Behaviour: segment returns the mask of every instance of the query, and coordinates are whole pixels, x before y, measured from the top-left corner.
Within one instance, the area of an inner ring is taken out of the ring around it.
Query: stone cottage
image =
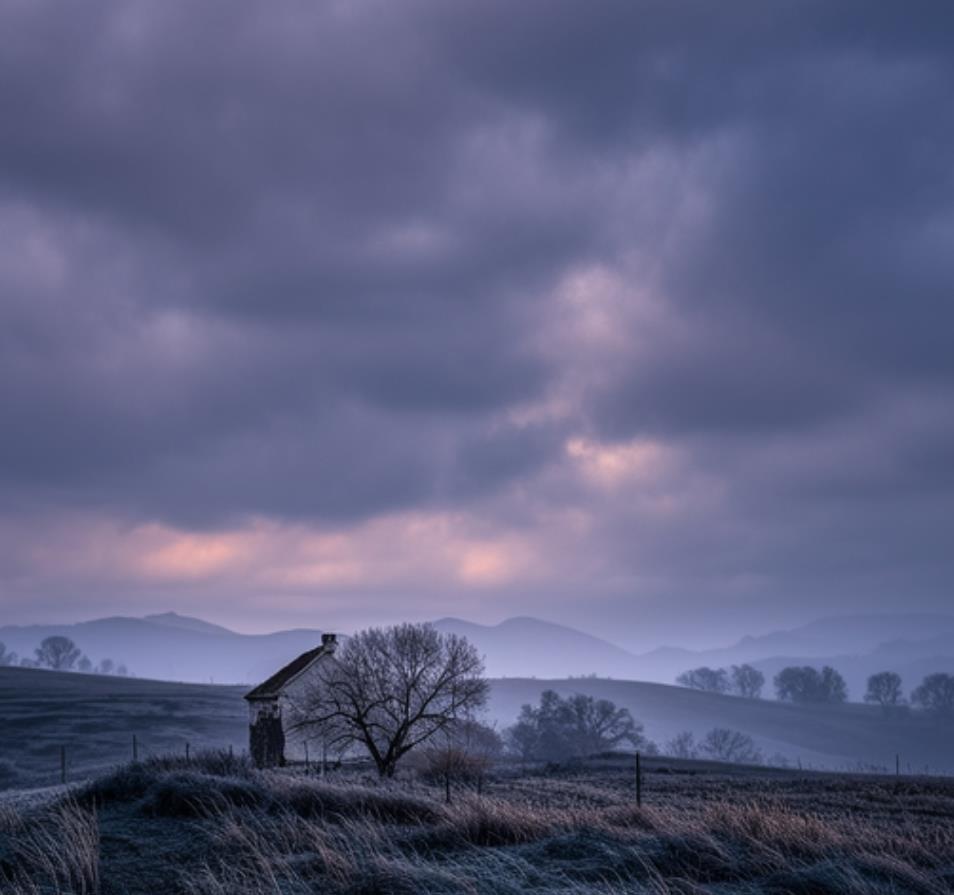
[[[322,635],[321,645],[301,655],[245,695],[249,705],[249,748],[252,759],[258,767],[282,766],[288,761],[302,761],[308,756],[308,739],[305,733],[291,729],[289,723],[292,707],[304,697],[313,683],[317,664],[333,656],[337,645],[337,636],[331,632]]]

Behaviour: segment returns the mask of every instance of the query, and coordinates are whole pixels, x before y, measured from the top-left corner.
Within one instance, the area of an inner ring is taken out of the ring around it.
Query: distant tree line
[[[954,720],[954,675],[945,673],[929,674],[905,699],[900,675],[892,671],[883,671],[869,676],[864,701],[882,706],[886,713],[897,712],[911,706],[919,707],[937,718]],[[842,704],[848,700],[848,690],[843,675],[827,664],[820,669],[809,666],[790,666],[782,669],[772,680],[778,700],[802,704]],[[682,686],[707,692],[759,698],[765,681],[764,675],[751,665],[744,664],[723,668],[700,667],[681,673],[675,681]]]
[[[36,668],[108,675],[129,676],[129,671],[123,663],[116,664],[112,659],[106,658],[95,665],[70,638],[57,635],[45,638],[34,651],[34,658],[18,656],[16,652],[7,649],[4,643],[0,643],[0,666],[17,666],[27,668]]]
[[[922,709],[938,719],[948,721],[954,720],[954,675],[941,672],[927,675],[918,686],[911,691],[909,701],[904,698],[900,674],[892,671],[883,671],[868,677],[865,702],[878,704],[887,712],[898,712],[911,705]]]
[[[760,698],[765,681],[764,675],[752,665],[742,664],[729,667],[715,669],[705,666],[689,670],[679,675],[675,681],[681,686],[713,693],[732,694],[748,698]]]
[[[840,704],[846,702],[848,693],[846,684],[841,674],[830,666],[825,666],[820,670],[810,666],[791,666],[781,670],[773,679],[778,700],[804,704]]]

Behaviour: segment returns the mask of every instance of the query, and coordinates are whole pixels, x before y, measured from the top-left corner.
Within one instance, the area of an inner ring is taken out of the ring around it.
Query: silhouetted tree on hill
[[[726,669],[714,669],[703,666],[682,673],[676,678],[676,682],[683,687],[717,693],[727,693],[731,687]]]
[[[790,666],[779,672],[773,680],[779,700],[800,703],[844,703],[847,698],[847,688],[843,677],[832,667],[824,666],[821,671],[809,666]]]
[[[734,692],[745,698],[759,698],[765,682],[765,677],[763,673],[751,665],[747,664],[731,666],[731,679]]]
[[[610,750],[626,744],[633,748],[649,748],[650,743],[644,738],[642,725],[635,722],[628,709],[618,707],[611,701],[582,694],[577,694],[564,698],[552,689],[542,692],[539,706],[523,705],[517,723],[505,732],[510,750],[526,759],[549,760],[563,760]]]
[[[115,667],[113,660],[104,657],[98,664],[95,669],[96,674],[108,675],[114,673]]]
[[[0,666],[13,666],[17,664],[19,660],[16,652],[6,650],[6,645],[0,642]]]
[[[920,706],[942,720],[954,720],[954,675],[943,673],[935,673],[925,677],[922,683],[911,693],[911,700],[913,704]]]
[[[902,679],[898,673],[890,671],[884,671],[869,676],[867,683],[867,690],[864,698],[866,702],[880,704],[886,711],[903,705],[905,701],[902,692]]]
[[[81,655],[81,651],[70,638],[62,636],[51,636],[44,639],[40,645],[35,651],[37,665],[41,667],[48,667],[54,670],[71,670]]]

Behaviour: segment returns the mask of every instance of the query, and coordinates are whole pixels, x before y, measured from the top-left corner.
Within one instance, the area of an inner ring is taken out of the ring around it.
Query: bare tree
[[[113,674],[115,668],[113,660],[104,657],[98,664],[95,669],[95,673],[105,675]]]
[[[690,731],[682,731],[666,743],[664,748],[665,754],[673,758],[686,759],[694,759],[698,757],[698,751],[696,747],[693,733]]]
[[[71,670],[82,653],[72,640],[63,636],[51,636],[44,639],[41,644],[35,651],[37,666],[48,667],[54,670]]]
[[[334,654],[316,665],[316,681],[291,712],[291,727],[320,734],[332,747],[359,744],[367,749],[381,776],[392,776],[400,759],[417,746],[461,720],[485,703],[488,688],[480,655],[466,639],[452,634],[442,634],[430,625],[404,624],[384,629],[368,629],[353,636]]]
[[[760,764],[764,759],[751,737],[741,732],[725,728],[712,728],[700,745],[700,751],[707,756],[720,761],[749,764]]]
[[[731,666],[731,678],[734,691],[739,695],[746,698],[760,698],[765,681],[765,677],[763,673],[751,665],[747,664]]]
[[[866,702],[880,704],[886,711],[904,704],[904,698],[902,692],[902,680],[899,674],[889,671],[884,671],[870,676],[867,681],[867,691],[864,698]]]
[[[18,664],[19,660],[16,652],[7,650],[5,645],[0,641],[0,666],[13,666]]]
[[[78,661],[77,666],[78,671],[85,673],[91,673],[93,668],[92,661],[87,656],[83,655]]]
[[[583,694],[575,694],[565,700],[564,716],[566,725],[576,752],[580,755],[585,755],[616,748],[624,743],[636,748],[645,742],[642,725],[636,722],[628,709],[618,706],[609,700],[599,699]]]
[[[688,688],[717,693],[725,693],[729,691],[730,685],[727,672],[724,668],[714,669],[703,666],[682,673],[676,679],[677,684]]]

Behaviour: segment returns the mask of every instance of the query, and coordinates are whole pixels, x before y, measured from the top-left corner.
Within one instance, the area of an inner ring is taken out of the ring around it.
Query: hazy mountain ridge
[[[567,675],[597,674],[601,676],[628,677],[635,668],[636,656],[622,648],[605,640],[569,627],[529,617],[515,617],[492,626],[478,624],[454,618],[444,618],[433,623],[439,630],[467,637],[485,657],[488,673],[494,676],[512,676],[563,677]]]
[[[565,678],[586,676],[671,683],[680,672],[699,665],[723,666],[749,662],[760,668],[769,680],[781,667],[792,664],[833,665],[845,676],[853,699],[861,698],[867,675],[888,668],[902,674],[907,691],[933,670],[954,671],[954,616],[928,615],[871,616],[825,618],[794,629],[744,638],[726,648],[698,651],[665,646],[640,655],[574,628],[529,617],[515,617],[494,625],[483,625],[456,618],[443,618],[433,622],[439,630],[467,636],[485,657],[488,674],[495,677]],[[28,658],[42,639],[55,633],[72,638],[94,662],[109,657],[140,677],[197,682],[255,683],[320,641],[321,630],[302,628],[263,634],[242,634],[202,620],[170,612],[138,619],[119,616],[68,625],[7,626],[0,628],[0,642]]]
[[[262,680],[291,659],[320,642],[321,631],[302,630],[282,631],[260,635],[247,635],[184,616],[170,618],[168,614],[155,618],[114,617],[67,625],[8,626],[0,628],[0,641],[21,656],[32,657],[36,646],[46,636],[59,635],[70,637],[95,663],[104,658],[126,664],[131,672],[139,677],[188,682],[250,683]]]

